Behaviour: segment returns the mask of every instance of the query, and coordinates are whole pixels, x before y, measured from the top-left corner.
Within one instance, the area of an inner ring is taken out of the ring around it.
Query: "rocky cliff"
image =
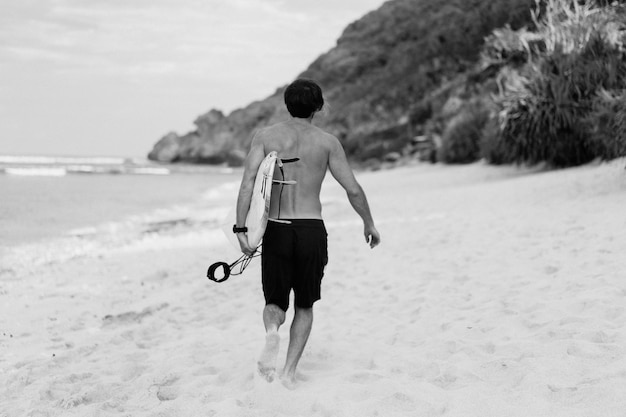
[[[315,60],[300,76],[317,80],[325,92],[327,110],[316,117],[316,123],[337,136],[342,142],[350,158],[357,161],[383,157],[387,154],[401,150],[419,130],[419,123],[413,122],[414,106],[443,83],[469,68],[477,62],[484,39],[493,29],[508,24],[515,28],[530,22],[530,8],[535,0],[392,0],[348,26],[338,40],[336,46]],[[219,110],[212,110],[196,119],[197,129],[182,136],[170,133],[163,137],[149,154],[149,159],[167,162],[180,161],[237,165],[241,164],[255,130],[289,117],[282,101],[283,85],[271,96],[225,115]]]

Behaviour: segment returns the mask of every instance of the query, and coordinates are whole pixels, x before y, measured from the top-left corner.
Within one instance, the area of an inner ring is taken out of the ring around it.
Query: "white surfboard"
[[[274,171],[277,160],[277,152],[272,151],[264,158],[259,167],[255,180],[249,211],[246,220],[248,242],[251,247],[257,247],[261,242],[266,229],[269,214]]]

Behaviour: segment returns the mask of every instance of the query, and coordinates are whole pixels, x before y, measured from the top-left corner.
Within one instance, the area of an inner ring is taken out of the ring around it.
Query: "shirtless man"
[[[300,158],[297,162],[284,165],[285,178],[280,177],[280,169],[276,167],[275,178],[296,181],[296,185],[274,185],[267,228],[263,239],[262,260],[262,281],[266,305],[263,312],[263,319],[266,331],[266,343],[258,362],[259,372],[270,382],[274,379],[279,343],[278,328],[284,323],[290,292],[294,291],[295,314],[291,325],[288,351],[281,377],[282,383],[291,388],[295,383],[296,368],[310,333],[313,319],[313,303],[320,299],[320,287],[324,268],[327,262],[327,235],[321,215],[320,189],[327,169],[345,190],[350,203],[363,220],[365,241],[373,248],[380,243],[380,236],[375,227],[364,192],[356,180],[346,158],[345,152],[337,138],[314,126],[312,120],[316,112],[322,109],[324,103],[321,88],[314,81],[299,79],[288,86],[284,94],[285,103],[292,119],[259,130],[254,137],[244,167],[244,171],[237,202],[237,228],[243,228],[249,208],[256,174],[262,160],[272,151],[277,151],[279,159]],[[242,252],[249,255],[257,249],[250,247],[245,232],[238,232],[238,237]],[[272,221],[278,218],[289,223]]]

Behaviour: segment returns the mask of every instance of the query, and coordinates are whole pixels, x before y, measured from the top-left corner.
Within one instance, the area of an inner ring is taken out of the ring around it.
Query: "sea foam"
[[[233,172],[233,168],[222,166],[183,164],[168,164],[151,161],[144,158],[102,157],[72,157],[38,156],[0,155],[0,174],[19,176],[64,176],[70,174],[100,174],[145,175],[167,175],[177,173],[188,173],[192,174],[204,173],[229,174]]]
[[[197,200],[188,204],[180,204],[153,210],[142,214],[128,216],[121,220],[72,229],[59,237],[18,245],[0,250],[1,267],[0,278],[22,277],[41,271],[42,267],[57,265],[78,258],[91,258],[107,256],[117,253],[204,245],[208,247],[228,244],[220,228],[231,207],[237,183],[226,183],[202,194]]]

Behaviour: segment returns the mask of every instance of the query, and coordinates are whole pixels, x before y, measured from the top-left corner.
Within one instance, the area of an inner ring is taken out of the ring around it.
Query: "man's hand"
[[[237,238],[238,238],[241,250],[243,253],[249,256],[256,252],[256,248],[252,248],[248,243],[247,234],[243,233],[237,233]]]
[[[376,228],[372,225],[373,226],[365,226],[364,230],[364,234],[366,242],[370,245],[370,248],[373,248],[377,246],[380,242],[380,235]]]

